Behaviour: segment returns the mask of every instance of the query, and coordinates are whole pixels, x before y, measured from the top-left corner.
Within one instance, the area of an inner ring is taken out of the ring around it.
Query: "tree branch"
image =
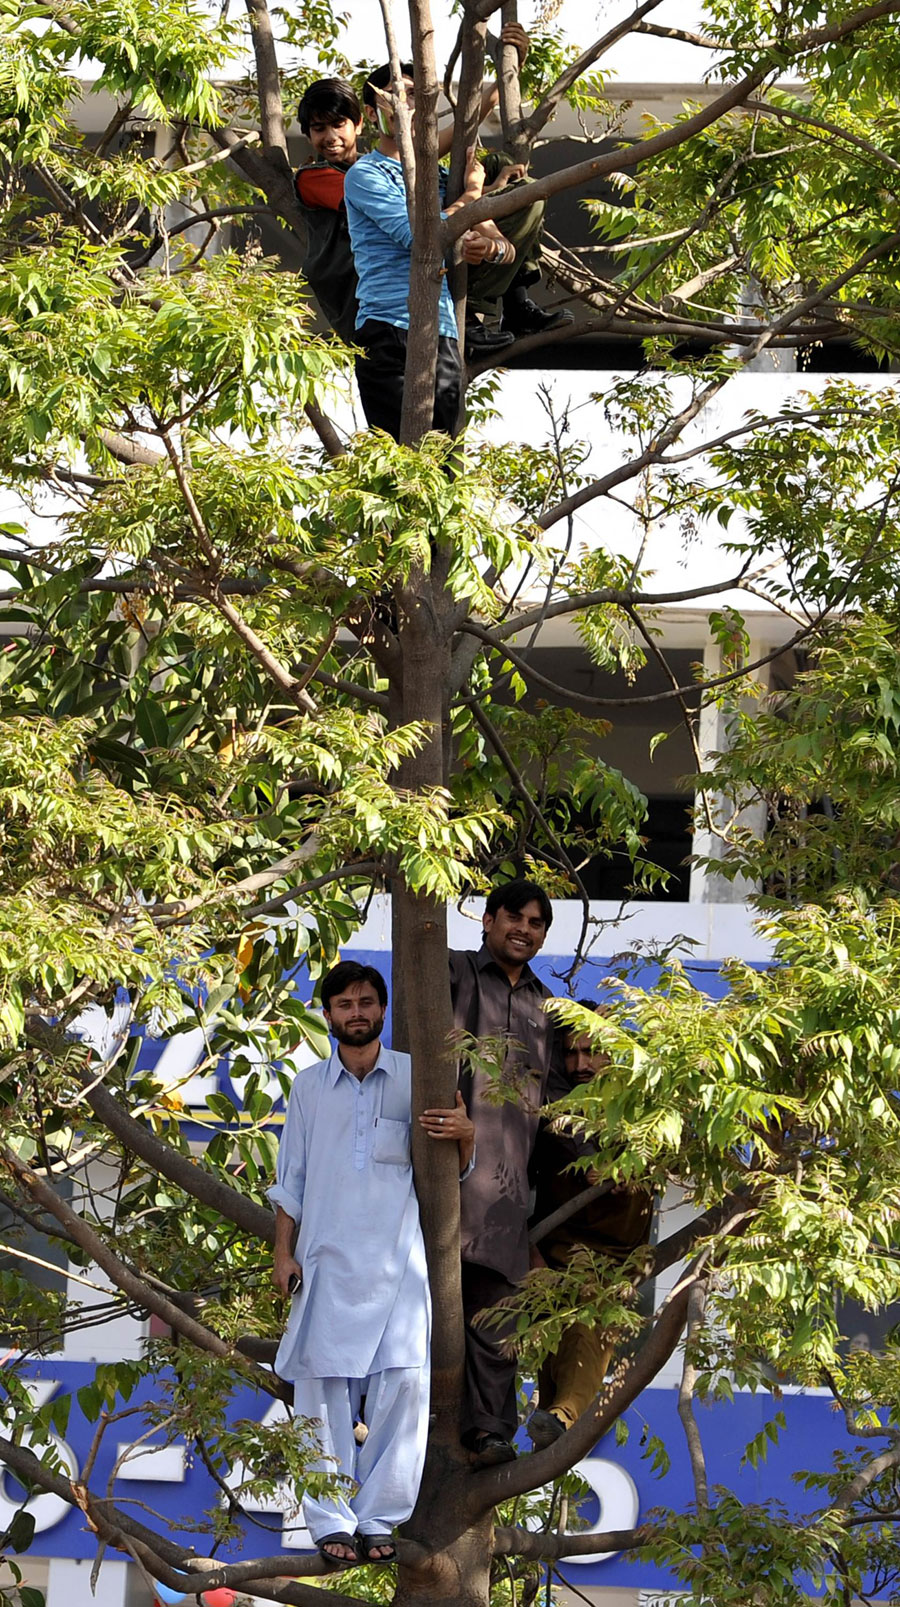
[[[663,0],[646,0],[635,10],[584,51],[565,70],[547,92],[526,120],[525,127],[532,139],[537,135],[551,117],[568,91],[586,71],[620,40],[632,32],[645,16],[661,4]]]
[[[277,913],[288,903],[294,900],[302,894],[337,880],[347,881],[366,878],[370,880],[383,873],[383,867],[380,862],[373,860],[357,862],[312,879],[296,888],[289,889],[265,902],[254,906],[242,913],[246,921]]]
[[[84,1486],[50,1469],[30,1450],[0,1436],[0,1459],[20,1481],[55,1495],[84,1512],[89,1524],[101,1541],[133,1556],[132,1545],[154,1577],[176,1589],[185,1587],[185,1572],[199,1589],[215,1589],[233,1573],[237,1587],[253,1580],[252,1568],[268,1571],[255,1593],[293,1607],[321,1607],[320,1589],[289,1577],[287,1584],[275,1586],[272,1579],[280,1575],[295,1575],[299,1560],[296,1551],[258,1559],[225,1567],[214,1558],[202,1558],[118,1510],[110,1500],[93,1496]],[[322,1557],[303,1557],[303,1571],[305,1578],[328,1572]],[[329,1598],[339,1607],[357,1607],[357,1598],[329,1590]]]
[[[72,1075],[81,1083],[83,1096],[98,1119],[126,1149],[174,1183],[197,1201],[233,1223],[243,1231],[267,1244],[274,1244],[274,1213],[207,1171],[190,1156],[182,1155],[129,1113],[102,1082],[98,1082],[90,1070],[72,1067]]]
[[[504,45],[498,41],[497,58],[497,81],[504,149],[515,163],[527,160],[527,131],[522,115],[520,80],[521,67],[516,47],[511,44]],[[501,10],[501,28],[508,24],[517,22],[517,0],[504,0]]]
[[[687,1316],[690,1289],[701,1275],[699,1270],[688,1274],[657,1314],[649,1335],[634,1356],[619,1363],[612,1378],[571,1428],[549,1447],[498,1467],[473,1474],[471,1481],[470,1509],[473,1514],[481,1514],[501,1502],[526,1493],[560,1477],[585,1456],[625,1410],[652,1381],[676,1348]]]
[[[494,1556],[517,1556],[531,1561],[554,1560],[577,1556],[589,1556],[594,1553],[613,1552],[638,1549],[657,1537],[657,1531],[650,1525],[643,1525],[634,1529],[586,1534],[569,1534],[552,1531],[536,1532],[517,1527],[499,1528],[494,1529]]]
[[[206,131],[215,142],[234,159],[235,164],[245,178],[266,197],[294,235],[303,241],[305,233],[294,189],[293,178],[288,162],[269,161],[264,154],[244,145],[241,136],[232,129],[222,128],[211,128]]]
[[[872,1485],[885,1473],[900,1467],[900,1443],[895,1442],[891,1447],[885,1450],[865,1464],[840,1492],[834,1501],[834,1506],[840,1511],[848,1511]]]
[[[690,1291],[684,1361],[678,1399],[678,1412],[685,1434],[694,1483],[696,1504],[699,1514],[708,1511],[708,1485],[702,1440],[694,1412],[693,1402],[697,1371],[692,1350],[703,1328],[706,1298],[705,1284],[697,1282]]]
[[[181,919],[195,910],[214,902],[228,899],[235,894],[257,892],[283,878],[315,856],[322,846],[319,839],[313,831],[301,847],[263,870],[212,892],[206,892],[193,898],[164,902],[149,906],[149,913],[155,918],[161,917],[164,925]],[[329,873],[329,876],[345,874],[349,867],[344,867],[341,871]],[[303,890],[299,887],[293,891],[298,894]]]
[[[635,25],[633,32],[672,40],[693,45],[703,49],[716,50],[722,50],[721,41],[679,28],[641,21]]]
[[[643,593],[632,589],[602,588],[576,595],[565,596],[545,606],[539,605],[508,620],[493,628],[492,637],[494,646],[510,637],[530,630],[536,624],[544,620],[608,604],[645,606],[651,608],[670,603],[691,601],[739,588],[749,565],[745,565],[741,571],[725,580],[695,587],[658,593]]]
[[[333,459],[345,454],[346,448],[332,422],[318,405],[313,402],[305,403],[304,411],[327,454]]]
[[[748,109],[777,119],[808,126],[835,137],[842,143],[859,150],[885,168],[900,174],[900,162],[885,149],[842,127],[795,108],[789,108],[776,103],[751,98],[745,103]]]
[[[635,166],[686,142],[736,108],[764,82],[777,64],[769,62],[743,77],[694,115],[646,139],[536,180],[527,186],[510,189],[480,199],[460,209],[443,223],[444,238],[447,245],[477,223],[490,218],[499,221],[524,207],[600,176]],[[873,4],[830,26],[808,30],[803,34],[779,44],[779,70],[783,72],[787,60],[804,54],[820,45],[838,41],[871,22],[900,11],[900,0],[878,0]]]
[[[648,706],[674,699],[679,701],[689,695],[705,696],[707,692],[744,677],[771,662],[809,636],[819,627],[826,616],[824,612],[801,628],[790,638],[758,659],[715,678],[658,692],[631,697],[609,698],[579,693],[551,681],[506,643],[495,638],[493,634],[469,620],[460,628],[482,639],[511,661],[524,676],[572,707],[595,708]]]
[[[128,466],[138,466],[155,467],[163,461],[163,454],[135,442],[116,432],[101,428],[97,433],[99,439],[108,452],[117,460]]]
[[[231,218],[241,215],[260,215],[272,218],[277,216],[273,209],[267,205],[234,203],[190,215],[178,223],[166,227],[166,239],[176,236],[195,226],[208,222],[214,222],[222,218]],[[139,257],[131,259],[132,268],[140,268],[149,263],[156,252],[163,243],[163,235],[157,232],[153,235],[148,246]],[[225,160],[231,153],[226,151],[220,153],[219,160]]]
[[[130,1270],[78,1213],[71,1209],[50,1186],[6,1146],[0,1146],[0,1159],[43,1210],[54,1216],[78,1244],[128,1298],[155,1315],[197,1347],[233,1364],[265,1393],[282,1399],[282,1392],[273,1376],[249,1361],[211,1330],[183,1311]]]
[[[743,1232],[756,1212],[757,1203],[747,1189],[734,1192],[665,1239],[648,1249],[645,1278],[654,1278],[689,1255],[698,1242],[727,1230],[736,1235]]]
[[[216,582],[205,583],[198,581],[197,590],[209,600],[231,627],[235,634],[244,644],[272,681],[297,708],[303,714],[314,714],[318,712],[318,706],[308,692],[303,689],[298,679],[285,668],[222,592]]]
[[[592,1204],[610,1192],[617,1185],[611,1179],[590,1186],[577,1194],[535,1225],[529,1232],[529,1243],[537,1244],[554,1232],[556,1228],[586,1207]]]
[[[636,609],[629,605],[625,611],[644,641],[648,651],[666,677],[677,699],[683,723],[695,762],[697,775],[703,771],[704,763],[694,722],[673,670],[651,631],[647,627]],[[701,803],[708,831],[715,836],[716,830],[710,799],[704,790],[701,794]]]
[[[582,879],[563,844],[559,840],[530,791],[524,777],[517,767],[499,733],[478,702],[474,700],[470,706],[473,717],[500,759],[509,776],[514,788],[532,819],[533,823],[539,826],[547,838],[549,845],[570,878],[582,903],[582,926],[576,949],[576,956],[581,955],[590,917],[590,902]]]
[[[274,167],[290,172],[277,57],[271,19],[266,0],[245,0],[250,21],[257,75],[263,143],[266,158]]]
[[[581,488],[543,515],[537,522],[544,529],[608,491],[631,479],[645,468],[659,463],[665,451],[731,380],[732,374],[721,374],[695,395],[692,399],[660,432],[638,456],[599,480]],[[760,334],[741,354],[736,365],[737,369],[745,368],[782,332],[822,302],[826,301],[873,262],[884,255],[900,242],[900,230],[896,230],[866,251],[850,267],[797,303]],[[900,9],[900,0],[890,1]]]

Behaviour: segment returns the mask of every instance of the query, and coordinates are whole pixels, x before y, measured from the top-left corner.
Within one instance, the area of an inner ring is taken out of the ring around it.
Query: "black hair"
[[[390,62],[376,69],[370,74],[363,87],[363,103],[374,110],[376,106],[376,99],[374,91],[377,89],[390,90],[393,78]],[[400,76],[414,81],[414,66],[412,62],[400,62]]]
[[[564,1053],[569,1054],[574,1048],[574,1043],[581,1035],[580,1029],[572,1025],[565,1025],[560,1028],[562,1037]],[[583,997],[574,1002],[593,1013],[607,1014],[607,1006],[603,1003],[596,1000]]]
[[[519,879],[502,885],[492,890],[486,902],[485,913],[493,918],[502,907],[512,914],[519,914],[527,903],[534,901],[538,903],[545,928],[549,932],[553,917],[551,901],[543,888],[529,880]]]
[[[355,984],[367,983],[373,986],[382,1007],[386,1007],[388,1000],[387,988],[383,976],[374,966],[361,964],[355,961],[342,961],[335,965],[322,980],[320,992],[323,1009],[328,1010],[331,999]]]
[[[350,83],[342,78],[327,78],[313,82],[307,87],[299,103],[297,114],[302,132],[308,136],[311,121],[315,119],[330,124],[335,124],[349,118],[356,126],[361,122],[363,114],[358,96]]]

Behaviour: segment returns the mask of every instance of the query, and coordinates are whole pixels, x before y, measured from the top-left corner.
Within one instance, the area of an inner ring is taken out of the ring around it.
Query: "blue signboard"
[[[777,1500],[796,1513],[808,1504],[791,1475],[808,1465],[822,1466],[832,1450],[847,1442],[842,1419],[821,1395],[786,1394],[780,1403],[788,1428],[757,1468],[742,1464],[743,1449],[775,1413],[770,1395],[738,1394],[733,1402],[697,1408],[710,1485],[724,1484],[747,1504]],[[625,1416],[630,1438],[621,1446],[609,1434],[578,1469],[595,1493],[583,1503],[578,1517],[596,1530],[628,1528],[649,1517],[658,1505],[687,1511],[693,1498],[690,1470],[674,1389],[650,1389]],[[147,1507],[171,1525],[170,1537],[202,1552],[204,1543],[193,1526],[222,1499],[220,1490],[182,1442],[164,1445],[160,1434],[144,1441],[145,1422],[140,1414],[128,1416],[107,1431],[90,1482],[103,1492],[118,1460],[114,1497],[126,1510],[144,1517]],[[219,1553],[225,1562],[285,1549],[297,1551],[299,1574],[303,1552],[313,1549],[289,1491],[253,1509],[242,1539]],[[80,1512],[54,1496],[41,1495],[28,1503],[37,1520],[33,1554],[48,1557],[91,1558],[97,1545]],[[626,1554],[567,1563],[562,1571],[576,1584],[666,1590],[674,1581],[663,1569]],[[92,1364],[47,1360],[30,1368],[40,1403],[88,1383],[95,1373]],[[85,1420],[74,1398],[64,1445],[56,1445],[74,1477],[83,1467],[97,1427]],[[233,1416],[271,1421],[284,1414],[283,1406],[245,1390],[234,1399]],[[4,1526],[25,1495],[8,1473],[0,1481],[0,1526]],[[663,1439],[671,1459],[669,1471],[658,1477],[649,1467],[644,1448],[653,1437]],[[154,1384],[146,1379],[129,1400],[131,1406],[150,1400]],[[240,1483],[240,1469],[234,1469],[231,1482]]]

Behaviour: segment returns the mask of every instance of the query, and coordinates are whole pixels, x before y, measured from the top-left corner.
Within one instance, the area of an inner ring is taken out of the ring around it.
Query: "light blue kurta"
[[[302,1288],[296,1293],[274,1367],[284,1379],[330,1378],[362,1379],[387,1369],[426,1367],[429,1349],[430,1305],[425,1254],[410,1157],[411,1063],[408,1055],[381,1048],[377,1067],[361,1081],[346,1072],[336,1049],[330,1059],[298,1072],[292,1086],[270,1200],[301,1224],[295,1255],[303,1270]]]

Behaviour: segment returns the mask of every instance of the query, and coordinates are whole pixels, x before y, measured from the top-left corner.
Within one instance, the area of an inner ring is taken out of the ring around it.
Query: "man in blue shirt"
[[[408,305],[412,237],[404,178],[395,134],[390,69],[387,65],[370,75],[363,92],[364,107],[381,131],[375,150],[358,158],[346,174],[344,194],[358,284],[357,343],[364,349],[355,366],[362,406],[370,427],[382,429],[399,440],[409,314]],[[461,365],[453,303],[445,277],[441,287],[433,428],[455,434],[460,405]],[[490,220],[461,236],[462,259],[467,263],[512,262],[516,249]],[[463,194],[445,209],[444,217],[482,196],[485,173],[473,150],[469,152]],[[413,85],[404,65],[404,87],[411,102]],[[442,196],[447,178],[440,174]]]
[[[317,1423],[321,1457],[311,1470],[348,1475],[358,1485],[352,1494],[302,1498],[304,1515],[313,1540],[331,1568],[394,1560],[393,1528],[408,1519],[417,1499],[428,1429],[430,1306],[425,1255],[410,1156],[411,1093],[409,1056],[386,1049],[380,1043],[387,1001],[385,982],[376,968],[342,961],[322,979],[323,1012],[337,1046],[330,1058],[298,1072],[292,1085],[278,1156],[276,1182],[268,1194],[277,1210],[273,1278],[281,1293],[292,1295],[291,1314],[274,1364],[278,1375],[293,1382],[296,1416]],[[469,1175],[475,1131],[459,1095],[454,1109],[426,1111],[419,1120],[429,1136],[458,1143],[462,1174]],[[368,1436],[358,1449],[353,1430],[364,1400]]]

